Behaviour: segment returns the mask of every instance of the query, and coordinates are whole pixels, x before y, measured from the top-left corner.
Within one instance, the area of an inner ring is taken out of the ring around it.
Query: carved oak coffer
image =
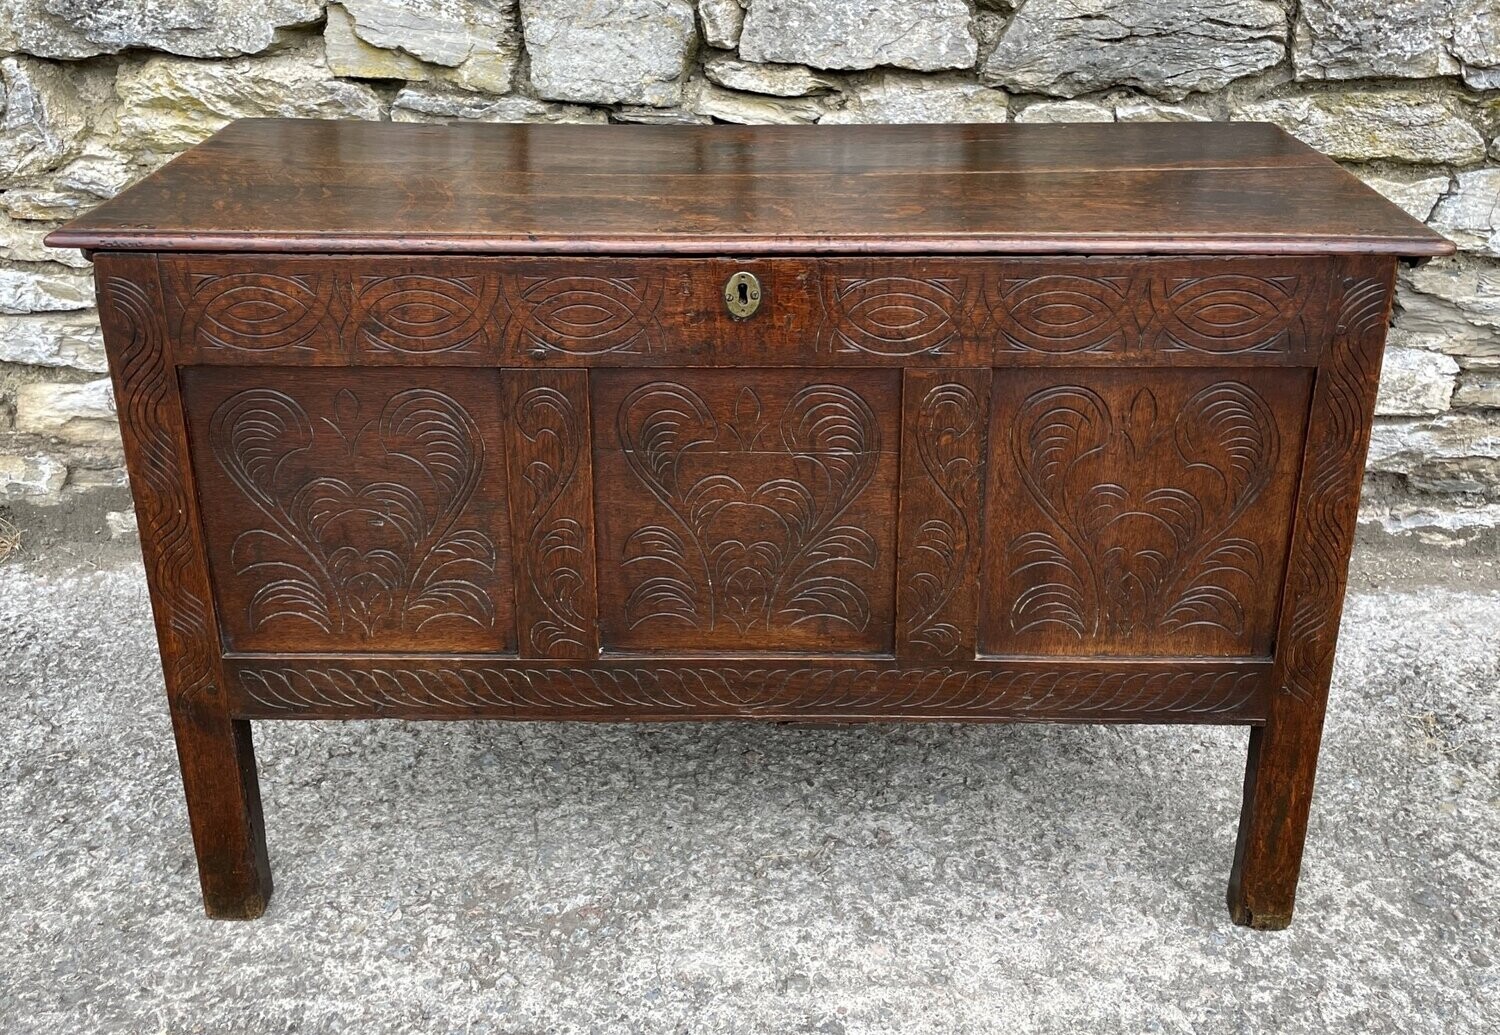
[[[267,120],[238,122],[49,240],[91,251],[208,914],[259,916],[271,893],[248,720],[295,718],[685,719],[1201,722],[1251,727],[1244,805],[1228,900],[1236,922],[1274,928],[1290,922],[1396,261],[1445,253],[1450,245],[1280,130],[1260,125],[835,127],[831,128],[420,126]]]

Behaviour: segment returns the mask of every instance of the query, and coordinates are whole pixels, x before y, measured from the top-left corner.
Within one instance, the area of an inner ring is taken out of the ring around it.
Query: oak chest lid
[[[1274,126],[1252,123],[1059,125],[946,125],[787,127],[696,126],[692,127],[457,124],[443,126],[255,118],[236,122],[109,202],[49,235],[52,246],[121,250],[522,254],[798,254],[1381,253],[1416,257],[1446,254],[1453,246],[1329,160]]]

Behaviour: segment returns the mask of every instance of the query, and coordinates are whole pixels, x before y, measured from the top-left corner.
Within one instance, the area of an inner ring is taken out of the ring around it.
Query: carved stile
[[[511,423],[508,454],[518,636],[522,658],[593,658],[598,650],[597,598],[594,575],[593,482],[589,430],[587,371],[532,372],[512,371],[507,374],[507,407]]]
[[[900,544],[897,652],[902,657],[937,659],[971,659],[977,651],[979,580],[982,539],[982,499],[988,448],[990,370],[923,372],[908,370],[905,374],[899,540]]]
[[[1331,674],[1361,488],[1392,293],[1392,263],[1373,260],[1351,261],[1336,283],[1337,299],[1336,322],[1328,353],[1319,370],[1307,447],[1282,623],[1280,659],[1284,689],[1305,703],[1313,703],[1327,688]]]
[[[189,707],[199,696],[216,697],[219,691],[217,672],[217,637],[213,627],[211,596],[195,498],[187,479],[190,466],[182,409],[168,353],[163,304],[153,257],[101,256],[97,270],[100,318],[109,342],[116,398],[149,581],[169,694]]]
[[[224,682],[200,518],[196,504],[182,405],[167,345],[166,312],[154,256],[103,255],[96,258],[95,272],[101,323],[107,343],[165,678],[206,912],[217,917],[257,917],[265,910],[272,888],[249,723],[238,717]]]

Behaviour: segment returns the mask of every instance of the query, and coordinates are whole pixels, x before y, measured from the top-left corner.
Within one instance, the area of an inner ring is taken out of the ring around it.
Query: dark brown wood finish
[[[747,259],[743,260],[547,259],[242,256],[213,254],[162,257],[175,355],[184,364],[602,367],[743,366],[748,355],[767,366],[1005,366],[1310,365],[1320,353],[1331,260],[1219,257],[1123,259]],[[740,270],[757,276],[765,299],[754,318],[737,321],[724,308],[721,285]]]
[[[271,892],[247,720],[295,718],[715,719],[1228,723],[1253,727],[1229,906],[1237,923],[1284,927],[1292,912],[1396,257],[1439,254],[1450,246],[1286,134],[1263,126],[737,128],[405,127],[270,120],[238,123],[51,239],[100,251],[96,272],[206,904],[211,916],[258,916]],[[727,309],[723,291],[737,273],[754,277],[760,308],[748,316]]]
[[[1001,376],[993,394],[985,570],[991,574],[980,647],[993,655],[1120,656],[1267,656],[1271,655],[1311,380],[1305,370],[1190,369],[1153,371],[1149,380],[1127,370],[1058,371],[1038,369]]]
[[[510,519],[515,565],[515,590],[519,653],[522,658],[591,659],[597,655],[599,643],[595,560],[593,464],[589,446],[588,374],[583,371],[512,371],[507,383],[506,406],[511,425],[506,449],[512,502]]]
[[[95,270],[101,322],[109,345],[109,357],[179,757],[206,911],[217,918],[255,918],[264,912],[272,890],[249,722],[239,717],[229,701],[215,629],[215,611],[209,586],[206,548],[191,469],[183,409],[167,347],[162,318],[164,304],[152,256],[97,256]]]
[[[897,600],[897,656],[903,660],[963,659],[976,656],[982,546],[982,499],[989,456],[987,415],[990,410],[991,370],[906,370],[903,395],[898,573],[902,574]]]
[[[204,526],[226,649],[253,651],[325,650],[510,651],[514,646],[500,377],[494,370],[428,371],[371,370],[352,381],[338,372],[214,367],[182,370]]]
[[[1237,924],[1279,930],[1290,923],[1299,875],[1362,480],[1394,287],[1394,264],[1387,259],[1345,259],[1338,272],[1330,343],[1318,366],[1289,563],[1282,594],[1274,693],[1264,725],[1252,730],[1240,826],[1228,896],[1230,912]]]
[[[747,369],[738,371],[679,371],[665,379],[656,372],[597,372],[593,400],[601,638],[608,651],[745,651],[888,654],[892,648],[895,528],[900,375],[895,371],[788,372]]]
[[[427,126],[300,120],[240,121],[52,237],[58,246],[115,249],[305,252],[604,254],[1096,253],[1175,254],[1372,252],[1429,255],[1446,251],[1443,240],[1309,148],[1268,124],[1203,124],[737,127],[465,125]]]

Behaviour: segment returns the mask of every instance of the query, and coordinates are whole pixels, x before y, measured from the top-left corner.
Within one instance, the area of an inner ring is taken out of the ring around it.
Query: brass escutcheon
[[[749,272],[740,271],[733,274],[725,283],[724,294],[725,304],[731,316],[737,319],[745,319],[754,314],[759,307],[761,299],[761,286],[757,277]]]

